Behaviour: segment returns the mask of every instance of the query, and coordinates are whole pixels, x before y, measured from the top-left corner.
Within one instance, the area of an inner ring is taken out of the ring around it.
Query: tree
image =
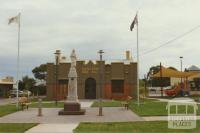
[[[33,78],[28,78],[30,77],[26,76],[22,78],[22,82],[24,83],[24,89],[26,90],[30,90],[34,88],[32,87],[34,87],[36,82],[35,81]]]
[[[33,73],[35,78],[39,80],[45,80],[46,79],[47,69],[47,68],[46,64],[41,64],[40,66],[36,67],[32,70],[32,74]]]
[[[35,87],[35,88],[37,91],[37,95],[45,95],[46,93],[46,84],[45,84],[47,72],[47,66],[46,64],[42,64],[39,66],[35,67],[32,71],[32,72],[34,76],[37,81],[37,83]]]
[[[155,87],[164,86],[169,86],[170,84],[170,78],[168,77],[162,77],[162,79],[159,77],[150,77],[150,76],[155,74],[159,72],[160,70],[160,65],[156,65],[158,66],[152,66],[149,70],[148,74],[147,75],[147,81],[148,85],[155,86]],[[174,70],[178,70],[176,68],[172,67],[168,67],[168,68]]]
[[[19,89],[22,90],[28,90],[32,92],[34,91],[34,87],[36,82],[35,82],[34,78],[31,78],[27,76],[25,76],[22,78],[23,79],[19,81]]]
[[[148,73],[147,74],[147,78],[149,79],[151,75],[153,75],[160,71],[160,66],[158,64],[157,66],[153,66],[150,68]]]

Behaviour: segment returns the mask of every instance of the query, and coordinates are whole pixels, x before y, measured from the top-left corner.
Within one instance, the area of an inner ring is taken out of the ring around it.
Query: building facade
[[[193,95],[200,95],[200,68],[194,65],[190,66],[190,67],[186,69],[186,71],[195,73],[197,73],[192,76],[188,78],[190,85],[190,94]]]
[[[8,77],[10,76],[0,79],[0,98],[4,97],[3,98],[10,96],[9,95],[9,93],[12,88],[13,90],[14,81],[13,77]]]
[[[103,73],[103,91],[102,89],[103,98],[108,99],[124,99],[128,96],[136,97],[137,91],[137,63],[133,61],[130,57],[130,52],[126,51],[126,60],[112,61],[108,62],[106,61],[94,61],[78,60],[76,66],[78,77],[78,95],[79,99],[95,99],[99,97],[100,85],[100,67],[102,67]],[[47,63],[47,97],[50,99],[57,99],[59,100],[67,98],[68,82],[68,75],[71,63],[66,61],[66,59],[60,55],[60,51],[56,51],[59,52],[58,60],[59,58],[58,63]]]

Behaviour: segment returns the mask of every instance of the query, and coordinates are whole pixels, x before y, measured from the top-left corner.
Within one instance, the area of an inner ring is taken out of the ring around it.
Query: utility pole
[[[162,69],[162,65],[160,61],[160,80],[161,92],[161,97],[163,97],[163,82]]]
[[[144,75],[144,97],[147,97],[146,93],[147,95],[147,77],[145,73]]]
[[[55,54],[54,52],[56,61],[56,65],[55,68],[56,66],[55,70],[56,68],[55,73],[55,93],[56,97],[55,98],[55,103],[57,107],[58,103],[58,93],[57,95],[58,91],[58,70],[59,60],[60,54],[60,50],[56,50]]]
[[[99,116],[103,116],[103,112],[102,101],[102,96],[103,82],[103,70],[102,66],[103,68],[102,64],[103,66],[102,60],[103,52],[104,54],[103,50],[99,50],[99,52],[98,52],[100,56],[100,63],[99,78],[100,87],[99,90]]]
[[[183,85],[182,76],[181,78],[181,96],[184,96],[184,92]],[[183,60],[182,62],[183,58],[184,57],[180,56],[180,61],[181,71],[182,73],[182,64]]]

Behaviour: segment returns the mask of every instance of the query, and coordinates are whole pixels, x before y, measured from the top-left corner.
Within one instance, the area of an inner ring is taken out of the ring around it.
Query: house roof
[[[8,85],[12,85],[16,83],[12,82],[7,82],[0,80],[0,84],[2,84],[6,85],[7,84]]]
[[[162,78],[163,77],[169,77],[182,78],[186,78],[196,74],[197,73],[189,72],[183,72],[174,70],[167,68],[166,68],[162,66],[161,69],[161,71],[158,72],[151,77],[160,77],[161,73],[162,70]]]
[[[6,77],[1,79],[0,80],[0,84],[7,85],[5,84],[10,85],[16,84],[15,83],[13,79],[13,77]]]

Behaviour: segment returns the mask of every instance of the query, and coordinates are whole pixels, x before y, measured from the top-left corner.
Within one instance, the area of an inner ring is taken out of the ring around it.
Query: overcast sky
[[[134,28],[133,32],[129,32],[129,27],[138,9],[139,13],[139,41],[141,57],[140,58],[140,76],[142,77],[148,70],[150,66],[159,64],[160,61],[166,66],[173,66],[180,69],[180,62],[179,57],[183,55],[183,68],[188,67],[191,65],[195,65],[200,67],[200,62],[199,58],[200,52],[200,36],[200,28],[166,46],[159,49],[151,53],[144,55],[143,53],[183,34],[200,25],[200,0],[14,0],[0,0],[0,77],[9,75],[16,76],[17,37],[17,25],[15,24],[8,25],[8,18],[15,16],[21,11],[21,46],[20,50],[21,61],[20,65],[21,69],[20,77],[26,75],[31,75],[31,70],[36,66],[54,60],[54,53],[56,49],[60,49],[65,56],[69,59],[70,51],[75,48],[79,59],[98,59],[97,51],[102,48],[105,52],[104,59],[125,59],[124,54],[125,50],[132,50],[134,60],[136,60],[136,31]]]

